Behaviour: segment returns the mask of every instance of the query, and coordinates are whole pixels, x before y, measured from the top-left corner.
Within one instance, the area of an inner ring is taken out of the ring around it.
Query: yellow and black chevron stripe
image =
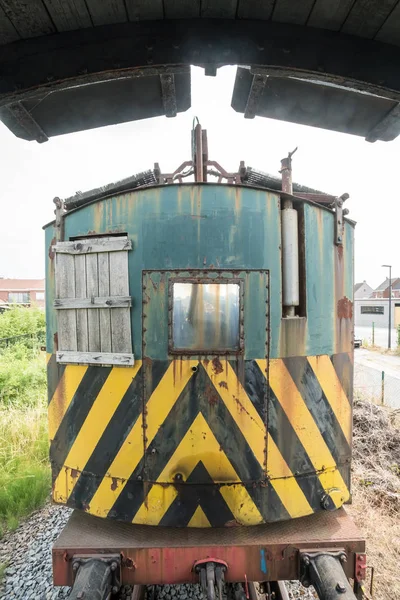
[[[99,516],[154,525],[213,527],[235,524],[249,525],[298,517],[329,507],[338,507],[349,498],[352,369],[351,354],[344,353],[332,356],[302,357],[269,360],[231,361],[186,360],[137,362],[133,368],[57,365],[54,354],[48,360],[49,426],[54,500]]]

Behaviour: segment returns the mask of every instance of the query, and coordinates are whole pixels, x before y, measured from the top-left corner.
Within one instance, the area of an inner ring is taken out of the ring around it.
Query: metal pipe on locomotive
[[[281,163],[289,188],[281,189],[280,181],[241,165],[237,173],[229,173],[209,158],[206,132],[198,124],[192,133],[193,156],[173,173],[163,174],[159,167],[133,178],[56,203],[56,221],[46,226],[47,270],[47,327],[50,452],[53,478],[53,501],[76,509],[52,550],[55,585],[74,585],[72,598],[102,598],[118,591],[122,583],[142,585],[201,581],[209,599],[226,584],[248,582],[263,582],[267,598],[285,597],[281,580],[296,579],[315,586],[320,598],[355,598],[347,578],[354,580],[354,593],[361,598],[365,569],[365,542],[342,506],[350,499],[352,412],[353,329],[352,308],[354,224],[343,209],[344,196],[339,198],[291,184],[291,155]],[[94,580],[101,582],[96,596],[92,594]],[[191,175],[195,182],[183,183]]]

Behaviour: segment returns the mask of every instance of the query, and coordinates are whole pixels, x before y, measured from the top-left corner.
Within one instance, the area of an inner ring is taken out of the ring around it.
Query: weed
[[[17,341],[10,346],[0,348],[0,536],[7,530],[15,530],[22,518],[42,505],[48,496],[50,487],[50,472],[48,460],[48,444],[47,419],[45,398],[46,394],[46,374],[44,354],[39,352],[37,342],[30,338]],[[15,308],[0,315],[0,337],[9,337],[22,334],[34,334],[44,326],[44,312],[35,309]]]
[[[42,401],[36,407],[22,408],[7,408],[2,410],[0,414],[0,524],[3,531],[15,529],[22,518],[43,504],[48,496],[50,487],[50,471],[48,461],[48,441],[46,411]]]

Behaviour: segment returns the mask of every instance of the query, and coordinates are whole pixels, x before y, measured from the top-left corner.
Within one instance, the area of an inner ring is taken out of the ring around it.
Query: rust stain
[[[56,237],[53,237],[50,243],[48,254],[50,260],[53,260],[55,255],[55,252],[53,251],[53,247],[56,243]]]
[[[54,351],[55,353],[58,349],[58,332],[55,332],[53,337],[54,345]]]
[[[345,296],[339,300],[337,306],[337,315],[340,319],[344,318],[347,319],[351,319],[353,315],[353,304],[350,300],[350,299]]]
[[[218,402],[219,400],[219,396],[215,390],[214,386],[211,384],[207,384],[205,387],[204,393],[206,398],[208,402],[211,406],[215,406]]]
[[[218,357],[215,357],[212,361],[212,367],[213,371],[216,375],[222,373],[223,371],[223,367]]]
[[[71,469],[71,477],[75,479],[76,478],[79,476],[79,473],[77,469]]]
[[[114,491],[117,489],[118,485],[118,483],[117,478],[113,477],[112,480],[111,486],[111,490]]]
[[[237,397],[233,395],[234,396],[232,396],[234,400],[237,404],[238,408],[239,408],[240,412],[244,412],[249,416],[251,415],[248,412]]]
[[[343,257],[343,245],[338,245],[337,248],[338,256],[341,261]]]
[[[128,556],[123,560],[123,566],[128,569],[130,570],[134,568],[135,566],[135,564],[132,558]]]
[[[205,367],[207,368],[209,363],[210,362],[208,358],[205,358],[203,361]]]
[[[225,381],[221,381],[220,383],[219,381],[219,385],[221,388],[228,389],[228,386],[226,382]]]
[[[225,523],[225,527],[240,527],[241,525],[238,521],[234,520],[232,520]]]

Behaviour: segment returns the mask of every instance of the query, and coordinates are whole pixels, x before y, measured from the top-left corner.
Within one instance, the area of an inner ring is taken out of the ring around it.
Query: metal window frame
[[[244,341],[244,279],[236,276],[229,278],[219,276],[213,271],[207,271],[199,270],[197,276],[187,277],[170,277],[168,281],[168,354],[173,355],[198,356],[217,355],[232,356],[243,355],[245,346]],[[239,285],[239,348],[219,348],[221,349],[210,348],[206,349],[202,348],[175,348],[173,342],[173,285],[177,283],[206,284],[232,284]],[[223,272],[233,274],[233,272],[228,270]]]
[[[363,314],[382,315],[384,315],[384,306],[378,306],[372,305],[374,306],[367,306],[365,305],[360,307],[360,313]],[[378,309],[378,308],[382,310],[370,310],[373,309]],[[362,310],[364,309],[371,309],[369,310]]]

